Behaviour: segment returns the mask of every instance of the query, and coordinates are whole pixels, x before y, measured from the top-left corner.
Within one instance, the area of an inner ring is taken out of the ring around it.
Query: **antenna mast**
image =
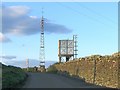
[[[45,52],[44,39],[44,22],[43,11],[43,7],[42,10],[42,16],[40,25],[41,29],[40,38],[40,57],[39,55],[40,63],[40,71],[41,69],[41,68],[45,68]]]
[[[29,71],[29,59],[28,58],[26,59],[27,71]]]

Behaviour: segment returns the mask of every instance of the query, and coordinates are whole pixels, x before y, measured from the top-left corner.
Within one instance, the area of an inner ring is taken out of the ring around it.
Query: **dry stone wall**
[[[93,83],[97,85],[109,87],[116,88],[120,88],[120,81],[119,83],[120,79],[120,51],[119,53],[115,53],[111,55],[102,56],[100,55],[94,55],[82,58],[80,58],[76,60],[72,60],[64,63],[56,64],[55,67],[56,67],[58,71],[62,72],[66,72],[70,74],[69,75],[73,76],[77,76],[83,79],[87,82],[89,83]]]

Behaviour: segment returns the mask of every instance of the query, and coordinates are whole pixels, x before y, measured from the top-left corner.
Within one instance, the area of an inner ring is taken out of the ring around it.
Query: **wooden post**
[[[120,57],[118,57],[118,89],[120,89]]]
[[[94,56],[94,65],[93,69],[94,67],[93,78],[93,84],[95,84],[96,72],[96,60]]]

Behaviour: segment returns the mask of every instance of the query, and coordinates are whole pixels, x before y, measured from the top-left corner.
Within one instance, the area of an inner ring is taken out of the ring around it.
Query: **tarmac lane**
[[[24,85],[23,84],[22,88],[102,88],[102,87],[86,83],[85,82],[81,80],[71,79],[71,78],[56,74],[44,73],[30,73],[29,71],[28,76],[28,78]]]

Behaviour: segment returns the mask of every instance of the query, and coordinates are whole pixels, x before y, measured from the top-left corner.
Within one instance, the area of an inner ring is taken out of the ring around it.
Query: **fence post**
[[[118,57],[118,89],[120,89],[120,57]]]
[[[93,60],[94,60],[94,66],[93,69],[94,67],[93,78],[93,84],[95,84],[96,72],[96,61],[95,56]]]

